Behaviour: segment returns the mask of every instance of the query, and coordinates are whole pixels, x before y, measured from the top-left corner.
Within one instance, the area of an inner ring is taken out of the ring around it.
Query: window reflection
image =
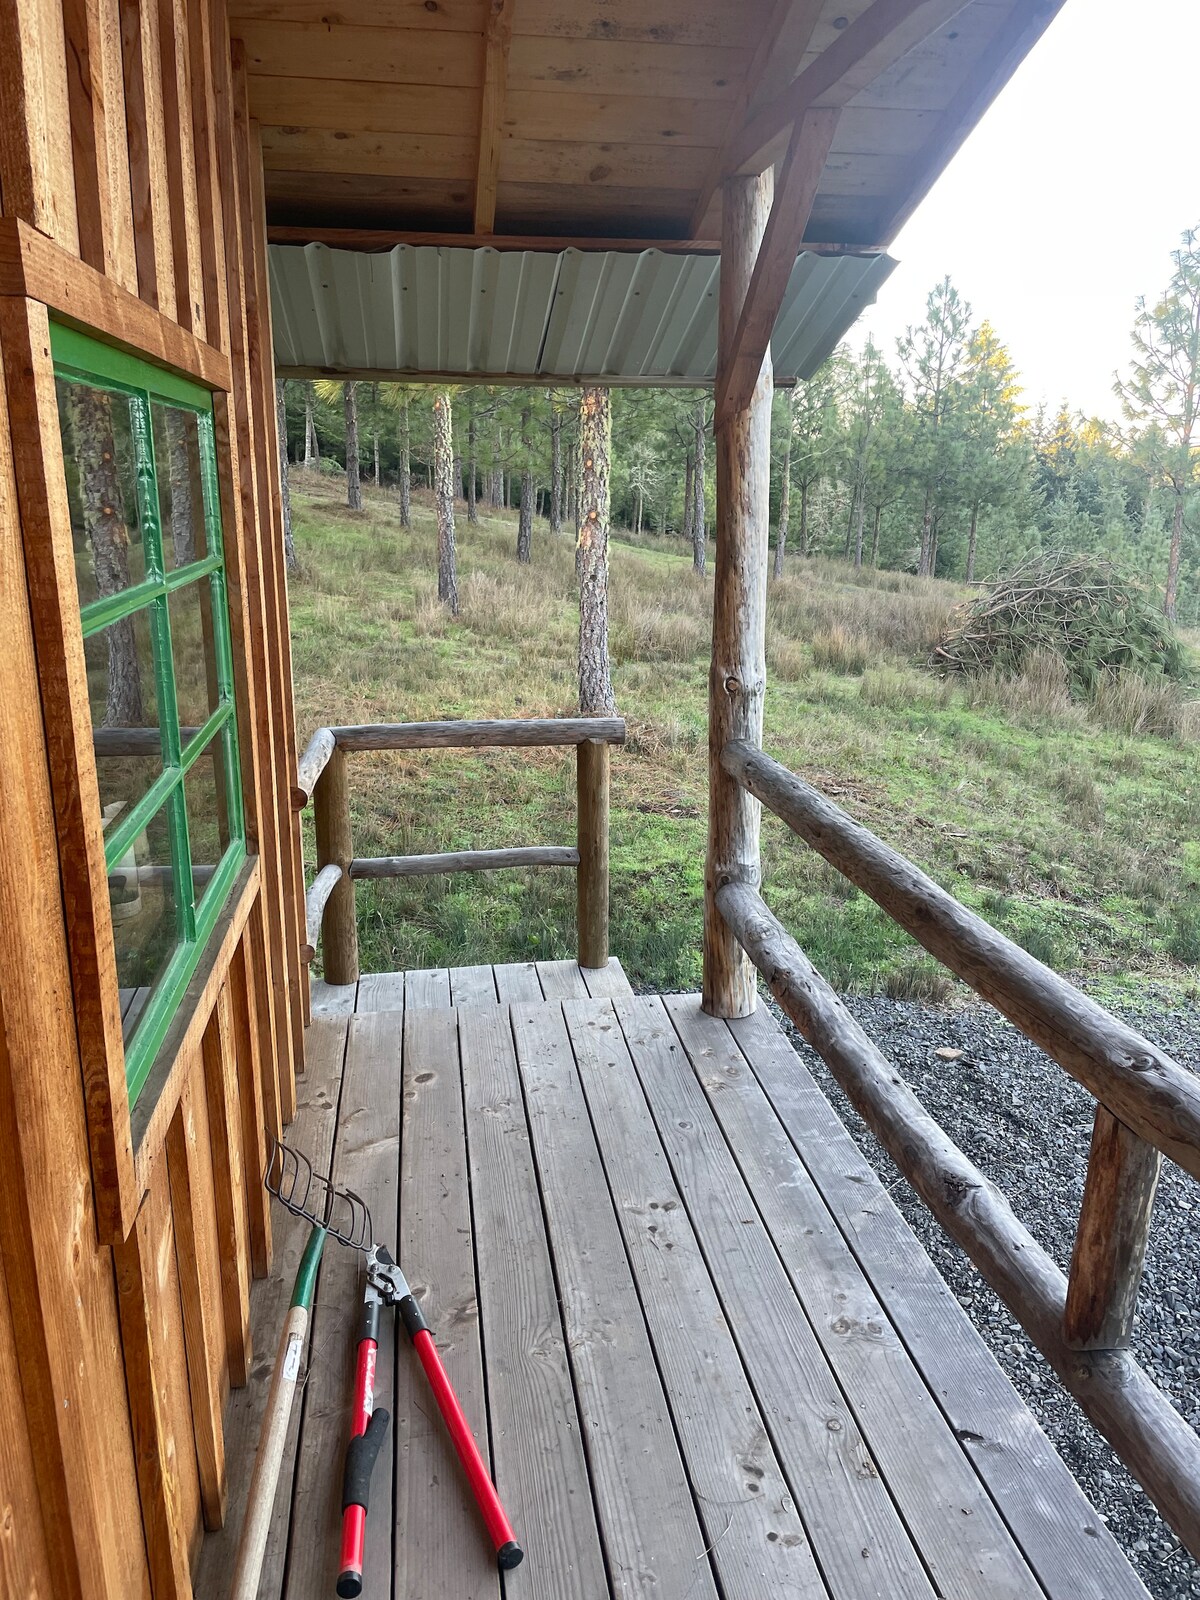
[[[209,579],[202,579],[172,592],[169,599],[171,636],[177,701],[181,724],[200,727],[220,703],[213,624],[212,591]]]
[[[84,648],[100,794],[106,828],[145,793],[163,770],[149,611],[138,611],[87,637]]]
[[[58,379],[57,387],[76,571],[81,605],[112,596],[142,581],[146,575],[146,561],[137,509],[136,474],[131,405],[128,397],[83,384]]]
[[[231,842],[224,764],[225,733],[221,733],[213,740],[186,775],[184,780],[195,903],[199,904],[214,870]]]
[[[168,806],[156,814],[143,833],[136,837],[127,853],[109,871],[108,880],[124,1038],[128,1039],[156,984],[160,980],[178,940],[178,915],[172,867],[168,818]]]
[[[204,558],[207,553],[198,418],[193,412],[155,402],[151,409],[164,565],[166,570],[180,568]]]

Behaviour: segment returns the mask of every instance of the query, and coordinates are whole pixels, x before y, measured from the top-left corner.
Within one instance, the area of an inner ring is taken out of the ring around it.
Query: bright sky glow
[[[1022,376],[1030,406],[1067,399],[1073,410],[1116,419],[1120,408],[1112,393],[1113,373],[1126,367],[1136,298],[1155,299],[1170,275],[1169,255],[1185,228],[1200,222],[1200,143],[1196,118],[1196,76],[1200,53],[1200,3],[1194,0],[1069,0],[891,246],[899,266],[851,335],[856,345],[868,331],[890,359],[904,327],[922,320],[926,292],[948,272],[978,320],[990,319]]]

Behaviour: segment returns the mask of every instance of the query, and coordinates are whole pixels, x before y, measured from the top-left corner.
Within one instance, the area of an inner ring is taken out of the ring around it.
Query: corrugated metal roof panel
[[[283,369],[461,376],[606,381],[610,383],[707,383],[715,375],[719,260],[711,255],[564,250],[560,253],[404,245],[373,255],[313,244],[269,247],[276,364]],[[805,253],[795,262],[771,345],[778,380],[809,377],[839,341],[896,265],[886,254],[828,256]]]

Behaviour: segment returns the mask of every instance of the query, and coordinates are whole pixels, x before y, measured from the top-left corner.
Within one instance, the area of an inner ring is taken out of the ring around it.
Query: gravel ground
[[[1006,1194],[1016,1212],[1066,1272],[1082,1194],[1094,1107],[1090,1095],[990,1008],[974,1005],[955,1010],[872,997],[847,1000],[852,1012],[949,1134]],[[825,1067],[784,1018],[794,1042],[959,1300],[1129,1556],[1155,1600],[1196,1600],[1200,1595],[1200,1565],[1184,1551],[1125,1468],[1057,1381],[1008,1312],[940,1228],[861,1121]],[[1200,1188],[1170,1162],[1163,1163],[1134,1340],[1137,1357],[1194,1427],[1200,1426]],[[1129,1015],[1128,1021],[1192,1070],[1200,1070],[1200,1007]],[[950,1062],[934,1054],[940,1047],[963,1050],[962,1058]]]

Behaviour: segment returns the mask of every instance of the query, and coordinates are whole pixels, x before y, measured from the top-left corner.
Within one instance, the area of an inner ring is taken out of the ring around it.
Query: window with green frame
[[[135,1101],[246,855],[229,624],[211,397],[206,389],[63,326],[53,325],[52,340],[92,721],[130,1100]]]

